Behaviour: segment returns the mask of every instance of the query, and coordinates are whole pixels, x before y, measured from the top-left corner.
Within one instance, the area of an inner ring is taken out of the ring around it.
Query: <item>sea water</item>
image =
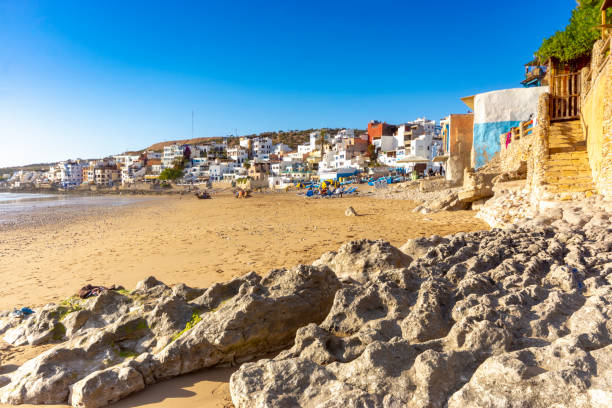
[[[51,194],[29,193],[14,193],[0,192],[0,224],[14,221],[18,218],[41,211],[78,211],[84,207],[100,206],[104,207],[128,204],[143,199],[134,197],[106,196],[90,195],[86,196],[82,196],[70,194]]]

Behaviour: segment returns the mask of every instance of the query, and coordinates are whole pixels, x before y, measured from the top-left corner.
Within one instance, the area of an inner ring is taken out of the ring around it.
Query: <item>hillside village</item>
[[[225,138],[197,139],[198,143],[163,143],[141,152],[127,153],[96,160],[71,159],[50,165],[47,171],[21,170],[3,175],[3,186],[12,189],[45,188],[76,189],[94,185],[100,188],[151,184],[156,185],[162,180],[181,185],[195,185],[219,183],[231,184],[246,183],[253,188],[285,188],[292,185],[326,179],[335,179],[369,172],[379,175],[417,170],[423,175],[428,170],[441,168],[432,161],[441,150],[440,126],[433,121],[422,118],[396,126],[376,121],[369,122],[367,133],[349,129],[329,130],[323,129],[310,132],[307,141],[293,147],[282,142],[274,143],[274,138],[267,136],[248,136],[237,138]],[[173,169],[178,171],[163,173],[167,169]],[[411,157],[419,160],[410,161]]]
[[[168,187],[184,186],[201,188],[234,186],[246,189],[281,189],[328,180],[373,181],[392,175],[421,191],[435,189],[443,192],[442,199],[423,204],[420,210],[481,208],[487,203],[502,203],[504,199],[491,200],[497,193],[513,191],[516,197],[509,205],[553,199],[580,199],[594,194],[609,195],[612,188],[610,127],[612,87],[610,53],[610,34],[607,22],[610,4],[606,1],[601,7],[602,23],[592,50],[577,57],[535,55],[535,59],[524,65],[524,78],[516,88],[490,91],[462,97],[466,113],[451,113],[438,121],[422,118],[398,124],[370,120],[365,131],[350,129],[324,129],[305,131],[273,132],[250,136],[188,140],[174,143],[162,142],[140,152],[120,154],[97,160],[72,159],[50,165],[47,170],[21,170],[1,175],[0,188],[12,190],[37,189],[119,191],[131,190],[144,191]],[[412,198],[408,193],[396,197]]]

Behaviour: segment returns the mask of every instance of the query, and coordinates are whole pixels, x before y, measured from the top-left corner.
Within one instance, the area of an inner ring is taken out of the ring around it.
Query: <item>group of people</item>
[[[237,198],[245,198],[249,197],[249,191],[247,190],[239,189],[235,191],[236,197]]]
[[[438,169],[435,170],[431,168],[428,170],[428,174],[426,174],[430,177],[437,176],[444,176],[444,170],[443,166],[439,166]]]

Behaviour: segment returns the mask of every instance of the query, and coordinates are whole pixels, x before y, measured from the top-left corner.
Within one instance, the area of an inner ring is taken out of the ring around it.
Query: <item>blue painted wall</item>
[[[480,168],[488,162],[492,158],[494,154],[500,151],[500,141],[499,137],[502,133],[506,133],[520,124],[520,121],[505,121],[503,122],[477,123],[474,126],[473,145],[476,153],[476,168]]]
[[[449,124],[445,124],[444,127],[447,136],[446,143],[446,153],[448,154],[450,150],[450,131]]]

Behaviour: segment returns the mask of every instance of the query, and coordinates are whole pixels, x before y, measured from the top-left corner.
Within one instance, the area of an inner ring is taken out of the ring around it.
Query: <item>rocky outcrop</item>
[[[381,264],[376,268],[362,268],[362,260],[372,250],[370,242],[362,242],[351,251],[343,250],[342,266],[355,263],[358,277],[337,292],[330,312],[322,323],[305,326],[297,331],[294,346],[274,358],[245,364],[231,377],[230,386],[233,402],[237,408],[303,406],[333,407],[348,406],[390,407],[597,407],[612,406],[612,384],[609,367],[612,355],[612,229],[604,212],[595,210],[580,211],[576,208],[554,221],[535,219],[513,228],[409,241],[402,249],[415,260],[408,265]],[[339,270],[335,256],[321,258],[318,262]]]
[[[532,200],[532,194],[526,186],[515,185],[510,188],[504,188],[503,182],[494,197],[486,202],[476,215],[494,228],[507,228],[515,224],[528,222],[538,224],[551,224],[559,219],[567,222],[573,227],[581,227],[593,218],[607,220],[612,212],[612,200],[605,200],[598,196],[594,196],[578,201],[562,201]]]
[[[70,402],[73,406],[88,407],[104,406],[160,380],[219,364],[232,364],[287,347],[291,343],[298,328],[324,319],[331,307],[335,293],[340,287],[339,281],[330,269],[324,266],[300,266],[290,269],[274,270],[264,277],[251,273],[225,284],[217,284],[203,291],[180,285],[170,287],[151,277],[139,283],[133,292],[108,291],[87,300],[70,299],[59,305],[50,304],[22,320],[6,314],[1,323],[9,327],[5,333],[5,340],[17,344],[40,344],[57,342],[56,346],[27,362],[9,376],[0,389],[0,402],[5,403],[52,404]]]
[[[344,245],[336,252],[329,252],[324,254],[319,260],[315,261],[313,265],[324,265],[332,269],[339,278],[345,280],[353,280],[359,282],[365,282],[371,274],[391,268],[396,268],[409,265],[412,259],[385,241],[380,240],[376,241],[361,239],[363,240],[352,241]]]

